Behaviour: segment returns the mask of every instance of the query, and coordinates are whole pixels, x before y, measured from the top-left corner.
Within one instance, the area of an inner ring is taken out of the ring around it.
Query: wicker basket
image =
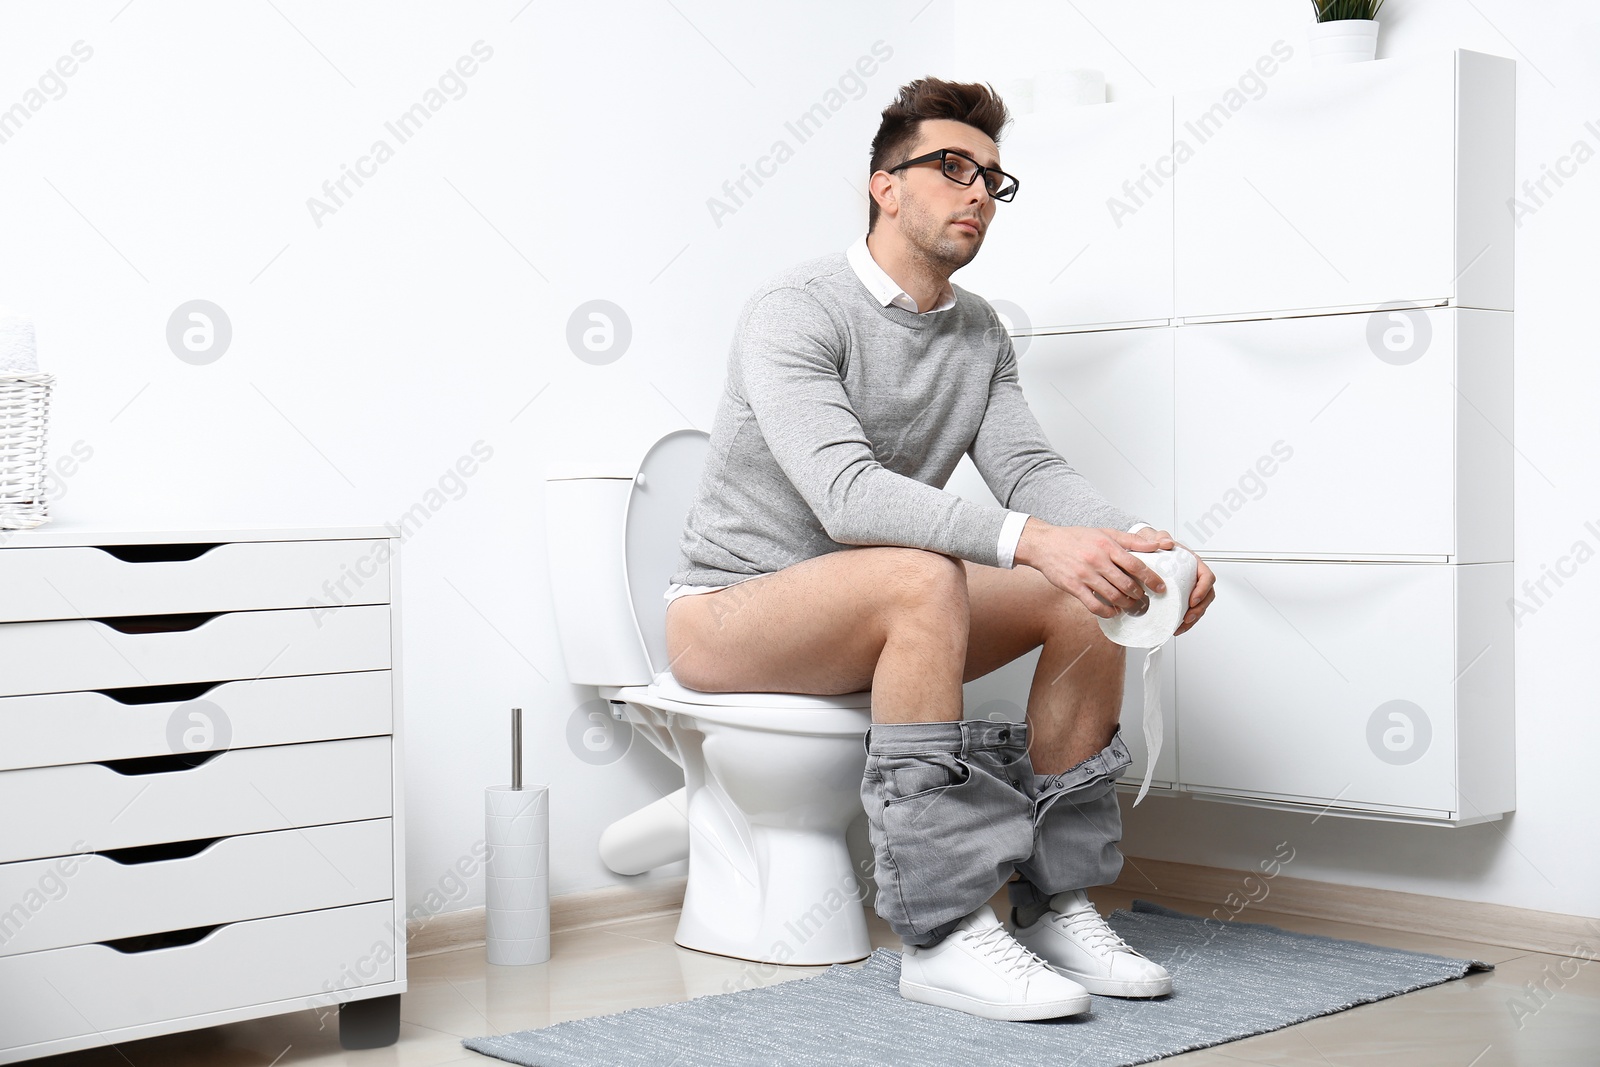
[[[41,525],[49,520],[45,491],[45,453],[49,398],[54,378],[49,373],[0,374],[0,529],[27,529]]]

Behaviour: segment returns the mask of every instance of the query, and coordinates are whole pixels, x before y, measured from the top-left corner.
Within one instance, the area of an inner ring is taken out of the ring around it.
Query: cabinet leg
[[[342,1048],[351,1050],[385,1047],[397,1042],[399,1034],[401,994],[391,995],[341,1003],[339,1010],[340,1043]]]

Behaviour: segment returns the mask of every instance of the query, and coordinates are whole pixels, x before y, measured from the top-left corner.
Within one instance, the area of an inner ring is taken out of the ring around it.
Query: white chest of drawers
[[[60,524],[0,535],[0,1063],[291,1011],[338,1009],[342,1044],[351,1049],[392,1043],[398,1031],[399,995],[406,989],[396,539],[381,528],[137,531]]]

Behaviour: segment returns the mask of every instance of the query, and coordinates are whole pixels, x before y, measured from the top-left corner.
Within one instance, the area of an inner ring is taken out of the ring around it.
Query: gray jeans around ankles
[[[971,720],[952,722],[872,725],[865,740],[868,755],[861,790],[876,865],[877,911],[907,944],[927,947],[943,939],[960,919],[988,900],[1016,869],[1024,878],[1010,890],[1013,903],[1045,900],[1057,893],[1113,881],[1121,869],[1121,823],[1114,782],[1131,761],[1118,729],[1108,747],[1064,773],[1036,777],[1027,753],[1027,724]]]

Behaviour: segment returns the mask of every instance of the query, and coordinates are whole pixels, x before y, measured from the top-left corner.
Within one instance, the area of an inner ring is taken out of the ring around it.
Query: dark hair
[[[975,83],[958,83],[927,76],[902,86],[896,99],[883,111],[880,127],[872,143],[869,175],[899,163],[918,142],[922,122],[929,119],[946,119],[962,122],[980,130],[998,145],[1001,131],[1012,120],[1005,105],[990,85]],[[869,233],[875,225],[879,212],[878,203],[869,196]]]

